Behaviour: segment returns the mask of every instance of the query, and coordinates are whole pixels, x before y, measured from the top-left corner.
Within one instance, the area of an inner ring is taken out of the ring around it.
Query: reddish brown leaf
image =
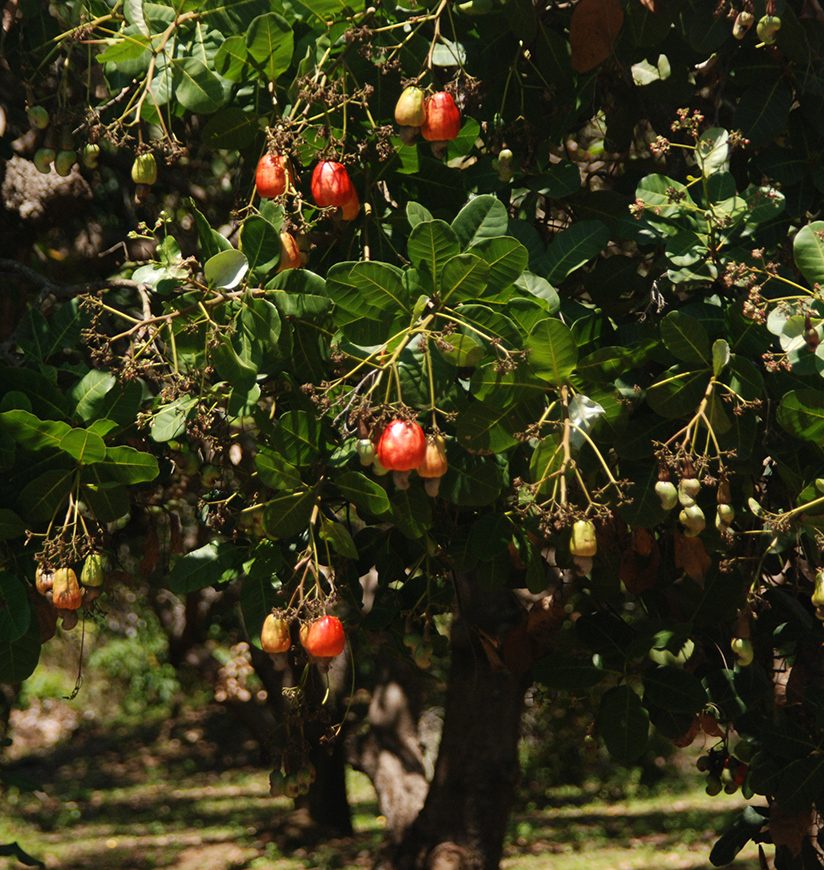
[[[619,0],[580,0],[573,10],[570,29],[571,57],[572,68],[577,72],[584,73],[591,71],[610,56],[621,29],[624,18],[623,8]]]
[[[677,532],[674,536],[675,546],[675,567],[682,570],[688,576],[699,583],[703,583],[704,577],[711,564],[711,559],[707,552],[701,539],[697,537],[689,538]]]

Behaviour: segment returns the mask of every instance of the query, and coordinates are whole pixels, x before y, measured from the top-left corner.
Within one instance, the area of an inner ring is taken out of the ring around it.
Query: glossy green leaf
[[[511,237],[505,236],[485,239],[473,245],[472,252],[485,260],[489,267],[488,278],[489,287],[492,292],[498,292],[504,289],[517,280],[522,274],[527,265],[528,259],[527,249],[519,242]]]
[[[690,673],[673,666],[657,668],[644,673],[644,700],[662,709],[677,713],[696,713],[702,709],[707,700],[706,694],[699,680]]]
[[[459,253],[460,247],[456,233],[446,222],[439,220],[429,220],[419,222],[414,226],[407,242],[409,260],[418,268],[425,268],[430,276],[437,282],[443,264],[452,257]]]
[[[276,497],[264,505],[264,525],[267,535],[276,539],[288,538],[301,532],[307,528],[313,510],[316,504],[316,494],[314,490],[303,490]]]
[[[812,285],[816,283],[824,284],[824,221],[816,221],[802,227],[795,236],[793,240],[793,254],[796,265],[806,280]]]
[[[25,523],[13,510],[6,508],[0,508],[0,541],[22,537],[26,529]]]
[[[11,684],[17,684],[28,678],[34,672],[39,660],[41,646],[39,629],[35,620],[31,620],[28,630],[22,636],[11,642],[0,640],[0,682]]]
[[[175,91],[175,95],[180,104],[193,113],[202,114],[210,114],[220,108],[224,101],[224,92],[219,79],[201,60],[192,57],[182,58],[176,69],[179,74],[179,83]]]
[[[174,563],[166,581],[170,589],[178,595],[184,595],[210,586],[229,581],[235,577],[240,564],[241,555],[239,550],[229,542],[219,542],[213,541],[178,558]]]
[[[709,367],[711,362],[711,354],[709,337],[703,325],[699,320],[679,311],[672,311],[661,322],[660,330],[663,342],[676,359],[689,365]]]
[[[63,451],[68,454],[80,464],[87,465],[102,462],[106,457],[106,445],[101,437],[85,429],[73,428],[63,436],[58,447]]]
[[[34,451],[46,449],[60,449],[62,439],[71,431],[71,427],[61,421],[41,420],[31,413],[23,410],[13,410],[0,413],[0,426],[12,436],[16,442],[26,449]]]
[[[349,500],[368,516],[381,517],[391,513],[392,507],[386,491],[379,483],[362,473],[353,471],[347,471],[335,478],[334,483],[343,496]]]
[[[530,367],[537,376],[556,385],[564,384],[575,369],[578,358],[577,345],[570,329],[558,320],[547,319],[538,323],[529,335],[525,345],[528,352],[528,359]]]
[[[271,224],[262,218],[252,215],[245,220],[241,229],[240,240],[241,249],[247,260],[251,271],[258,271],[264,274],[274,268],[279,262],[281,253],[281,243],[279,235]]]
[[[508,216],[505,206],[494,196],[485,194],[476,197],[464,206],[453,221],[452,226],[457,235],[460,244],[464,249],[484,239],[505,235],[507,230]]]
[[[808,389],[788,391],[782,398],[778,408],[777,417],[779,424],[793,436],[820,444],[824,443],[824,395],[821,391]]]
[[[106,449],[105,458],[99,465],[99,470],[118,482],[126,484],[137,484],[150,482],[156,479],[159,473],[159,468],[157,460],[153,455],[128,446],[113,446]]]
[[[293,54],[294,40],[291,26],[287,20],[273,11],[253,19],[247,32],[247,40],[248,54],[262,69],[269,80],[274,82],[289,66]]]
[[[71,395],[75,402],[75,413],[83,420],[87,422],[99,416],[99,410],[103,405],[104,398],[115,385],[116,381],[113,375],[109,372],[92,369],[77,383],[71,391]]]
[[[606,225],[596,220],[579,221],[557,234],[547,249],[546,255],[542,259],[542,269],[548,281],[553,284],[558,284],[574,271],[599,254],[609,241],[609,231]]]
[[[596,725],[612,758],[620,763],[630,763],[638,759],[647,747],[649,724],[649,717],[639,698],[628,686],[622,685],[608,690],[602,697],[596,719]]]
[[[441,302],[452,305],[478,298],[483,295],[488,282],[489,268],[486,262],[480,257],[470,253],[465,253],[453,257],[444,265],[441,273],[440,288],[439,294]]]
[[[17,576],[7,571],[0,571],[0,645],[14,642],[23,636],[29,627],[31,614],[31,610],[25,585]]]
[[[211,256],[204,265],[204,276],[209,284],[220,289],[233,289],[239,285],[249,270],[249,264],[246,257],[242,252],[235,249],[229,248]]]

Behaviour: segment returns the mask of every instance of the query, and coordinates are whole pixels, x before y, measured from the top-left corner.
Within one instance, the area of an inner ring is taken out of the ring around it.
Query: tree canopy
[[[824,486],[824,167],[821,163],[824,15],[817,3],[643,0],[382,2],[362,10],[344,0],[80,0],[50,6],[20,0],[3,26],[4,157],[30,161],[54,183],[86,180],[77,206],[126,244],[101,276],[77,254],[55,256],[42,221],[0,265],[12,297],[0,379],[0,681],[17,682],[31,674],[57,614],[97,608],[98,570],[111,582],[127,582],[117,549],[137,525],[162,527],[140,568],[151,574],[163,554],[174,554],[164,585],[180,597],[212,585],[239,584],[243,626],[254,644],[272,611],[292,623],[298,659],[297,624],[338,613],[355,650],[368,654],[372,632],[401,641],[409,614],[431,626],[456,607],[454,577],[461,574],[480,592],[518,591],[523,619],[477,630],[492,666],[592,699],[594,730],[617,762],[632,763],[644,753],[651,728],[679,742],[701,729],[717,738],[705,761],[710,791],[728,784],[760,797],[713,849],[713,863],[727,863],[751,837],[776,844],[778,867],[819,852],[805,833],[824,799],[822,687]],[[382,465],[392,421],[421,426],[438,473]],[[200,481],[195,511],[169,493],[182,476]],[[266,153],[277,157],[256,186],[275,185],[271,198],[256,194],[255,168]],[[375,600],[365,609],[362,577],[375,570]],[[9,159],[3,196],[10,215]],[[181,524],[199,527],[184,543]]]

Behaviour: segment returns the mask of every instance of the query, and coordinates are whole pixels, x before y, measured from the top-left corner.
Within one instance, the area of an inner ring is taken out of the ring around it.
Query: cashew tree
[[[283,675],[273,790],[299,795],[316,775],[312,746],[339,742],[349,678],[395,663],[379,692],[399,713],[381,723],[377,704],[363,758],[391,827],[380,867],[497,867],[518,778],[517,746],[525,692],[533,684],[561,704],[565,693],[590,700],[591,730],[619,765],[640,759],[653,729],[683,746],[703,731],[709,748],[700,760],[710,794],[741,789],[751,804],[711,850],[714,865],[727,864],[750,839],[777,868],[824,867],[820,814],[824,797],[824,567],[824,220],[823,10],[802,0],[578,0],[569,4],[523,0],[388,0],[363,8],[346,0],[74,0],[49,6],[23,0],[7,5],[2,36],[3,203],[5,304],[0,385],[0,682],[19,683],[35,670],[42,642],[94,615],[110,588],[141,570],[182,601],[211,588],[231,593],[237,635],[248,639],[261,666]],[[430,782],[414,737],[415,704],[405,678],[436,660],[447,678],[443,735]],[[143,562],[121,558],[128,541],[149,529]]]

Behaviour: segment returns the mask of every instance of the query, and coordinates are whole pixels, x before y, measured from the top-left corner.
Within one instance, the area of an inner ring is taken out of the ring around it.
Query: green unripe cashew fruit
[[[717,517],[720,522],[726,525],[730,525],[735,519],[735,510],[730,504],[717,504]]]
[[[743,40],[754,22],[754,17],[751,12],[741,11],[737,16],[734,22],[732,31],[733,37],[737,40]]]
[[[671,481],[658,481],[655,485],[655,492],[660,501],[662,509],[669,511],[673,509],[678,502],[678,491],[675,486]]]
[[[722,783],[720,777],[711,774],[707,779],[707,784],[705,790],[708,795],[715,796],[719,794],[722,790]]]
[[[586,520],[579,520],[574,523],[570,540],[570,552],[573,556],[586,557],[594,557],[597,552],[597,543],[595,527],[593,522]]]
[[[157,167],[156,160],[153,153],[149,152],[137,156],[134,161],[131,170],[131,176],[133,183],[141,185],[151,185],[155,183],[157,179]]]
[[[51,165],[54,161],[56,156],[54,149],[48,148],[41,148],[36,151],[33,158],[33,162],[38,171],[44,174],[49,174]]]
[[[683,478],[679,481],[678,490],[678,495],[680,503],[684,507],[692,507],[695,503],[695,499],[700,491],[701,487],[700,481],[695,478]]]
[[[98,166],[98,161],[101,149],[98,144],[89,143],[83,147],[81,159],[83,166],[89,169],[96,169]]]
[[[756,28],[757,34],[764,44],[771,45],[775,43],[777,39],[777,35],[781,28],[782,22],[778,16],[768,15],[764,15],[759,21]]]
[[[735,655],[737,664],[742,667],[746,667],[753,663],[754,655],[754,651],[751,641],[747,638],[742,638],[734,637],[731,641],[731,649]]]
[[[76,152],[72,150],[62,150],[57,152],[54,163],[57,174],[63,177],[67,177],[71,172],[72,168],[76,162]]]
[[[27,115],[29,122],[34,129],[43,130],[49,126],[50,120],[50,116],[48,110],[40,104],[27,108]]]
[[[824,569],[820,569],[816,572],[814,590],[811,596],[811,603],[817,608],[824,608]]]
[[[514,175],[513,164],[513,152],[508,148],[503,148],[499,153],[497,159],[497,169],[499,180],[504,183],[511,181]]]
[[[368,438],[358,439],[356,448],[361,466],[367,467],[373,464],[375,457],[375,447],[372,441]]]
[[[91,553],[85,559],[81,573],[80,582],[84,587],[90,587],[95,588],[103,585],[106,570],[108,566],[106,557],[101,553]]]
[[[693,504],[682,509],[679,514],[679,520],[688,530],[697,534],[704,530],[706,526],[706,518],[702,509],[697,505]]]

